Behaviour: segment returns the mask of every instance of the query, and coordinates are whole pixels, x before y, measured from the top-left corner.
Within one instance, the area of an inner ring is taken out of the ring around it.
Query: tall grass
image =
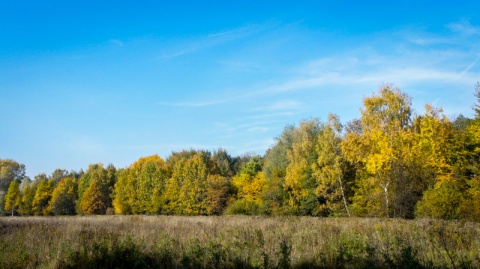
[[[226,216],[220,217],[138,216],[98,216],[94,217],[16,217],[0,218],[0,268],[480,268],[480,224],[434,220],[374,219],[358,218],[266,217]]]

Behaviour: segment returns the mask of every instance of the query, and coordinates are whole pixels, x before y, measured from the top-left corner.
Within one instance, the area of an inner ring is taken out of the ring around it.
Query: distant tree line
[[[471,119],[460,115],[451,121],[444,115],[442,109],[426,104],[424,114],[415,114],[410,96],[391,86],[383,86],[377,93],[363,99],[360,117],[343,125],[335,114],[330,114],[325,122],[315,119],[301,121],[298,126],[288,125],[276,139],[276,143],[262,156],[248,155],[233,157],[225,150],[187,150],[172,153],[165,161],[157,155],[141,158],[127,168],[116,169],[113,165],[91,164],[87,171],[73,172],[57,169],[49,176],[42,174],[35,176],[33,182],[25,176],[25,166],[13,160],[0,160],[0,208],[3,215],[52,215],[133,214],[196,215],[244,214],[251,215],[287,215],[395,217],[407,218],[426,217],[480,221],[480,83],[475,84],[476,103],[474,107],[475,117]]]

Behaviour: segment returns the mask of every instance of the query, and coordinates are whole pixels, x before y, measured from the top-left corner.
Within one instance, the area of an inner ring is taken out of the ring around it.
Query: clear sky
[[[191,148],[213,150],[221,147],[236,155],[252,152],[263,155],[286,126],[314,116],[326,121],[329,112],[338,113],[343,123],[358,117],[363,97],[372,95],[383,84],[393,84],[411,96],[417,113],[423,113],[424,103],[443,108],[449,118],[458,115],[473,116],[474,85],[480,78],[480,1],[180,1],[44,1],[0,0],[0,159],[10,158],[26,165],[30,178],[42,172],[50,174],[57,168],[72,170],[86,169],[90,163],[111,163],[118,167],[125,167],[143,156],[158,154],[165,158],[175,151]]]

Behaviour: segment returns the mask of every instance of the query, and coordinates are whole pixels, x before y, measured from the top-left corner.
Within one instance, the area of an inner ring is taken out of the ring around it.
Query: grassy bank
[[[480,268],[480,223],[449,222],[436,220],[364,219],[293,217],[275,218],[236,216],[214,217],[138,216],[100,216],[96,217],[0,217],[0,268],[172,268]]]

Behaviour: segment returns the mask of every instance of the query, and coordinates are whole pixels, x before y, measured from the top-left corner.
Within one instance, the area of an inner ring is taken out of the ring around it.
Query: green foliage
[[[477,82],[474,87],[474,94],[477,99],[476,102],[474,109],[474,110],[476,117],[477,120],[480,119],[480,82]]]
[[[235,160],[230,156],[226,150],[222,149],[218,149],[218,150],[213,152],[212,159],[212,160],[214,164],[214,168],[212,169],[212,173],[221,175],[223,177],[232,177],[235,173],[234,168],[235,170]]]
[[[21,182],[22,180],[25,176],[25,165],[19,163],[13,160],[9,159],[0,159],[0,192],[2,191],[7,192],[8,189],[12,181],[17,180],[15,181]]]

